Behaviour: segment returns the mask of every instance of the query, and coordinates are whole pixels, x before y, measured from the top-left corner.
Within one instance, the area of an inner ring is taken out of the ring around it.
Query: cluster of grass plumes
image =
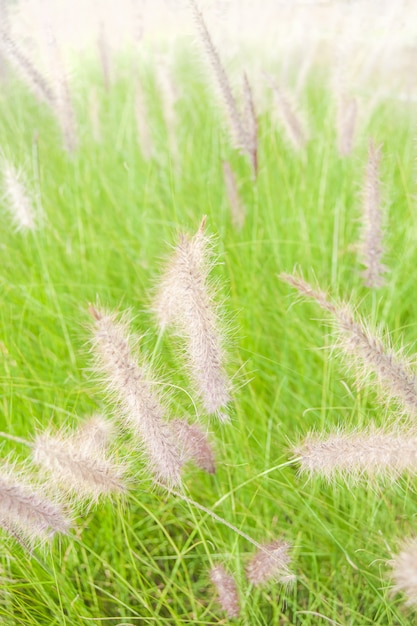
[[[417,377],[410,359],[405,357],[402,350],[394,351],[388,338],[375,331],[356,314],[349,305],[330,300],[325,292],[308,284],[304,279],[296,275],[281,274],[281,279],[297,289],[301,295],[311,298],[321,307],[332,315],[337,335],[336,345],[346,356],[348,364],[352,366],[361,385],[373,388],[377,383],[379,399],[393,403],[401,410],[400,419],[394,417],[388,425],[380,427],[371,422],[365,427],[349,430],[340,428],[330,434],[314,432],[307,435],[294,449],[294,454],[300,470],[300,474],[309,477],[320,477],[331,483],[339,477],[348,483],[381,479],[392,482],[404,475],[417,476],[417,433],[415,422],[417,402]],[[395,582],[395,591],[405,592],[408,604],[416,606],[416,592],[417,570],[415,564],[415,541],[408,543],[392,562],[392,576]],[[372,169],[372,179],[375,173],[374,154],[371,145]],[[372,188],[369,192],[373,197],[377,192]],[[377,286],[377,282],[372,281],[368,286]]]
[[[240,69],[218,37],[219,53],[211,65],[229,120],[229,133],[223,132],[215,102],[188,52],[174,68],[161,51],[156,67],[144,67],[146,44],[135,47],[135,58],[116,63],[104,28],[98,46],[102,74],[85,65],[68,85],[58,56],[52,66],[54,103],[35,101],[19,82],[4,86],[0,103],[5,152],[25,175],[17,177],[27,197],[43,214],[14,211],[26,204],[4,189],[5,226],[0,237],[3,331],[0,340],[3,430],[24,434],[34,431],[28,442],[34,475],[22,477],[16,464],[14,477],[33,504],[38,496],[64,519],[60,526],[41,522],[29,533],[29,521],[16,524],[10,494],[19,495],[15,484],[4,503],[3,529],[23,544],[55,535],[55,543],[41,563],[10,541],[0,545],[0,577],[6,588],[0,603],[0,621],[14,623],[32,614],[39,624],[49,623],[51,614],[69,624],[97,619],[133,622],[215,623],[222,617],[251,624],[300,623],[405,623],[396,604],[383,594],[375,567],[397,521],[404,526],[412,512],[415,399],[413,362],[352,306],[298,280],[300,291],[318,301],[332,321],[338,348],[366,393],[344,396],[325,357],[305,351],[296,326],[314,342],[314,324],[302,308],[285,317],[286,298],[277,296],[276,273],[301,261],[353,300],[359,274],[353,252],[358,230],[353,208],[361,182],[366,144],[358,126],[359,101],[349,89],[334,128],[331,95],[311,79],[303,92],[290,58],[286,68],[268,68],[279,93],[267,89],[262,57]],[[412,336],[415,310],[412,298],[413,211],[404,212],[411,157],[405,133],[394,138],[389,123],[382,128],[376,114],[368,133],[385,145],[384,186],[393,199],[391,227],[386,232],[393,260],[407,233],[400,273],[393,263],[386,286],[377,294],[388,322]],[[363,206],[360,263],[371,265],[373,250],[382,264],[382,215]],[[216,248],[206,226],[194,231],[203,211],[210,216],[209,226],[220,234],[223,268],[213,268]],[[179,231],[159,281],[149,261],[164,255],[163,243],[175,229]],[[377,394],[384,403],[364,429],[351,427],[357,409],[361,419]],[[239,350],[230,341],[222,312],[230,307],[238,319]],[[79,329],[88,302],[101,303],[91,306],[88,333],[93,358],[80,346],[88,334]],[[222,305],[212,276],[229,275],[229,299]],[[236,378],[228,361],[228,353],[250,380],[235,394]],[[369,207],[377,207],[380,174],[376,172],[368,191]],[[296,441],[300,430],[304,434],[292,460],[285,441]],[[364,308],[376,301],[376,294],[361,290]],[[67,151],[63,151],[51,111],[57,116]],[[149,310],[149,285],[157,284],[152,304],[156,325]],[[105,415],[80,422],[78,416],[98,410]],[[287,538],[297,544],[294,566]],[[308,481],[300,480],[291,469],[298,466]],[[11,232],[9,214],[17,230],[36,233]],[[332,486],[312,480],[322,475]],[[388,169],[398,159],[402,167]]]

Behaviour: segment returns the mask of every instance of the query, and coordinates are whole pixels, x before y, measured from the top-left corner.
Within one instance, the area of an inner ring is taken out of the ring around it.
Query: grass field
[[[389,328],[395,342],[408,344],[412,353],[417,339],[417,305],[414,285],[417,233],[414,130],[417,116],[407,105],[380,101],[357,137],[352,155],[342,159],[336,150],[335,107],[327,82],[309,79],[300,98],[311,136],[306,148],[297,152],[289,144],[275,117],[271,99],[259,115],[259,176],[254,182],[247,159],[233,148],[216,98],[189,49],[179,50],[172,74],[178,93],[170,129],[152,66],[145,62],[137,71],[145,95],[153,155],[147,160],[135,124],[135,84],[129,59],[120,59],[109,91],[97,70],[87,63],[72,82],[79,145],[72,155],[64,150],[58,126],[47,107],[38,103],[25,86],[10,78],[0,98],[0,133],[3,156],[25,171],[31,196],[38,202],[37,228],[17,231],[4,201],[0,236],[1,324],[1,431],[29,440],[44,427],[75,427],[97,410],[111,417],[114,409],[91,371],[89,303],[98,301],[109,310],[132,310],[134,331],[141,335],[141,352],[155,362],[170,391],[170,415],[195,417],[190,387],[174,337],[168,332],[161,339],[150,309],[153,290],[178,232],[195,233],[204,214],[219,258],[213,272],[229,329],[227,369],[235,384],[229,425],[201,416],[213,436],[218,468],[213,477],[189,466],[184,475],[185,493],[261,543],[282,537],[293,545],[291,568],[298,580],[289,589],[273,582],[258,590],[245,582],[245,564],[255,550],[246,540],[198,509],[154,486],[138,454],[132,454],[128,435],[121,438],[117,456],[129,459],[132,480],[128,496],[78,511],[70,534],[30,553],[6,534],[0,545],[0,618],[3,625],[168,624],[227,624],[207,576],[209,568],[221,560],[236,575],[243,608],[239,623],[250,625],[408,625],[413,618],[399,596],[392,595],[389,562],[404,537],[415,534],[416,482],[411,478],[351,486],[298,477],[291,447],[311,430],[328,430],[335,425],[358,427],[373,421],[382,425],[389,419],[389,408],[381,408],[372,392],[357,391],[355,379],[333,355],[326,317],[314,304],[303,302],[277,276],[298,266],[307,278],[352,303],[373,323]],[[385,286],[375,292],[363,287],[356,250],[360,230],[361,190],[369,137],[383,143],[382,173],[387,275]],[[233,226],[222,173],[222,160],[231,162],[246,211],[244,227],[238,232]],[[27,447],[5,439],[1,451],[22,463],[28,456]],[[95,103],[98,128],[91,119],[92,97]]]

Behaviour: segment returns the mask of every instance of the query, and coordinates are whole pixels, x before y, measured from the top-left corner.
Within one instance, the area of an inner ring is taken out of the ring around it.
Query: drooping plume
[[[103,375],[108,391],[116,398],[121,408],[121,418],[134,432],[141,441],[151,471],[157,480],[168,485],[179,483],[182,460],[168,422],[164,421],[164,410],[158,394],[158,387],[149,369],[143,365],[139,366],[133,352],[133,342],[130,335],[129,324],[126,319],[118,321],[115,314],[90,306],[90,312],[94,319],[93,334],[93,348],[98,372]]]
[[[371,139],[369,143],[368,158],[365,173],[365,178],[362,195],[362,227],[360,251],[361,262],[365,267],[363,275],[365,285],[371,288],[376,288],[382,286],[384,282],[383,274],[385,273],[386,269],[382,263],[382,258],[384,253],[382,223],[380,180],[380,176],[381,146],[376,146]]]
[[[3,158],[2,161],[2,188],[4,200],[17,230],[33,230],[35,227],[35,211],[34,204],[30,196],[26,185],[23,179],[23,175],[10,162]]]
[[[328,435],[314,433],[309,435],[299,444],[294,448],[294,453],[299,460],[300,472],[304,474],[321,476],[328,480],[341,476],[347,480],[381,476],[394,479],[404,473],[417,474],[417,431],[388,431],[371,425],[362,431],[337,431]]]
[[[392,576],[394,580],[394,590],[405,594],[406,598],[406,603],[411,606],[417,609],[417,537],[404,541],[401,551],[392,560],[390,564],[392,569]]]
[[[360,382],[365,384],[371,379],[373,388],[377,384],[379,395],[384,401],[390,402],[394,401],[404,413],[413,416],[417,415],[417,380],[413,365],[404,354],[402,350],[395,351],[392,347],[388,336],[383,336],[380,331],[373,329],[357,315],[355,316],[350,306],[346,303],[335,303],[329,300],[324,292],[319,289],[315,289],[300,277],[296,275],[281,274],[280,278],[295,288],[303,295],[315,300],[320,307],[328,311],[333,316],[338,347],[346,357],[346,363],[354,369]]]
[[[280,540],[276,540],[263,546],[252,558],[249,562],[246,568],[246,574],[249,581],[256,586],[264,584],[271,580],[285,584],[289,584],[295,582],[295,575],[290,571],[289,566],[291,559],[289,555],[290,543]]]
[[[30,484],[16,477],[14,467],[5,465],[0,472],[0,524],[3,522],[18,532],[22,532],[30,539],[43,539],[58,533],[67,533],[70,527],[70,522],[59,505],[41,494],[39,488],[35,489]]]
[[[182,234],[161,280],[154,307],[161,330],[170,325],[174,326],[185,339],[188,368],[204,407],[208,414],[215,414],[224,422],[227,418],[223,411],[230,400],[230,385],[223,367],[223,357],[222,338],[219,328],[218,314],[214,305],[213,295],[208,283],[208,276],[212,265],[211,241],[205,232],[205,218],[193,238]]]
[[[210,578],[216,589],[220,606],[226,614],[228,618],[235,618],[240,616],[240,605],[238,592],[236,583],[233,577],[229,574],[227,572],[223,566],[219,564],[213,567],[210,571]]]
[[[190,424],[184,419],[175,419],[170,422],[171,429],[179,443],[179,445],[184,462],[193,461],[196,466],[208,473],[213,474],[216,470],[214,453],[207,436],[198,424]]]
[[[79,441],[78,437],[54,435],[47,433],[42,433],[36,437],[33,446],[33,461],[49,474],[50,480],[62,489],[68,492],[76,498],[81,500],[86,499],[98,500],[100,496],[105,496],[125,491],[124,476],[123,468],[112,459],[103,455],[101,448],[95,449],[90,439],[86,447]]]

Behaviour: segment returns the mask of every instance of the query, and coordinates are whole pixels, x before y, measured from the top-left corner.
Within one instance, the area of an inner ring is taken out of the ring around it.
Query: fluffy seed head
[[[214,586],[215,586],[221,608],[225,611],[227,617],[232,618],[239,617],[240,613],[240,606],[237,588],[234,578],[226,572],[225,568],[221,565],[217,565],[210,570],[210,578]]]
[[[417,538],[412,538],[405,542],[399,554],[395,556],[391,562],[392,572],[392,576],[394,580],[394,591],[404,593],[406,597],[406,603],[411,606],[417,609]]]
[[[70,527],[70,522],[59,505],[46,497],[28,483],[16,477],[15,470],[10,466],[4,465],[0,473],[0,520],[18,532],[21,532],[31,540],[48,538],[57,533],[67,533]]]
[[[97,370],[103,377],[108,391],[115,397],[121,409],[121,418],[130,427],[140,440],[149,463],[149,468],[158,481],[169,485],[179,483],[182,460],[168,422],[164,421],[164,409],[159,398],[156,385],[149,368],[139,366],[133,353],[127,318],[118,322],[115,315],[91,306],[90,312],[95,321],[92,331],[93,337],[93,352],[95,356]]]
[[[291,560],[288,552],[290,548],[290,544],[284,541],[276,540],[264,546],[255,554],[249,562],[246,569],[246,574],[249,581],[256,586],[264,584],[271,580],[286,584],[292,583],[295,579],[295,575],[291,573],[288,566]]]
[[[330,481],[339,475],[348,480],[381,476],[393,479],[406,472],[413,474],[417,472],[417,430],[407,432],[396,430],[388,431],[372,425],[365,430],[349,432],[339,431],[327,435],[309,434],[294,450],[295,457],[300,457],[300,472],[316,476],[321,476]]]
[[[193,461],[197,467],[211,474],[215,473],[216,469],[214,453],[207,436],[198,424],[189,424],[185,419],[177,419],[170,422],[172,431],[179,444],[181,455],[185,463],[189,460]]]
[[[322,290],[314,288],[300,277],[295,275],[281,274],[280,278],[294,287],[303,295],[313,299],[333,316],[338,348],[347,357],[346,361],[348,365],[352,367],[358,375],[358,380],[363,384],[370,380],[378,385],[379,395],[384,401],[395,402],[405,414],[413,416],[417,413],[417,380],[412,363],[407,359],[402,350],[395,351],[392,347],[389,339],[376,329],[373,329],[357,315],[355,316],[350,306],[346,303],[332,302]]]
[[[116,493],[122,493],[125,489],[122,466],[117,465],[114,461],[105,458],[100,454],[96,454],[91,446],[87,450],[80,445],[76,438],[55,436],[47,433],[42,433],[36,437],[33,447],[33,460],[35,464],[40,466],[49,473],[51,480],[61,488],[70,493],[76,498],[83,499],[90,498],[95,501],[100,497]]]
[[[210,238],[205,234],[205,218],[194,237],[181,236],[162,278],[154,305],[155,312],[162,330],[169,324],[174,326],[185,339],[188,368],[197,392],[202,400],[205,410],[210,414],[216,414],[221,421],[228,419],[223,411],[230,399],[230,385],[223,367],[223,356],[222,339],[218,326],[218,317],[212,294],[207,279],[211,266]]]
[[[228,201],[230,206],[233,226],[237,230],[241,230],[244,224],[245,218],[245,209],[239,194],[238,188],[235,176],[229,162],[225,161],[222,164],[223,174]]]

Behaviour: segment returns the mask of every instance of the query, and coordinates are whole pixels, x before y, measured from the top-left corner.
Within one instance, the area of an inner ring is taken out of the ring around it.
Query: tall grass
[[[176,155],[169,151],[170,134],[152,66],[141,65],[133,81],[130,61],[113,59],[112,84],[108,84],[97,69],[85,63],[72,87],[78,133],[76,149],[66,153],[54,115],[11,75],[0,104],[2,147],[8,162],[20,163],[42,208],[42,227],[16,231],[5,197],[0,235],[2,431],[23,439],[47,428],[79,428],[92,412],[112,415],[113,405],[91,373],[89,303],[99,301],[108,310],[133,310],[131,330],[141,336],[142,359],[158,367],[171,416],[195,420],[197,411],[188,376],[171,334],[158,331],[152,312],[152,296],[165,258],[179,231],[194,233],[206,213],[208,233],[215,234],[220,261],[212,270],[226,319],[231,319],[228,372],[233,384],[229,425],[202,415],[216,452],[216,473],[205,473],[188,464],[183,472],[184,499],[154,487],[145,460],[133,453],[130,433],[120,435],[116,461],[129,458],[132,480],[125,500],[104,501],[80,515],[71,533],[32,553],[6,534],[0,546],[0,574],[4,592],[0,599],[0,616],[5,624],[216,624],[224,617],[210,581],[210,571],[219,566],[234,575],[241,605],[241,624],[410,624],[410,616],[389,589],[390,561],[402,537],[413,532],[416,480],[409,476],[382,488],[364,483],[350,489],[340,480],[331,485],[298,477],[291,444],[310,432],[339,426],[355,429],[370,422],[382,428],[390,408],[380,408],[372,391],[356,392],[355,379],[331,354],[326,328],[316,322],[317,310],[308,302],[294,307],[286,286],[276,279],[279,272],[291,272],[296,264],[342,299],[355,301],[365,318],[390,328],[395,343],[415,344],[417,311],[413,276],[416,236],[413,129],[415,112],[391,103],[379,104],[362,137],[357,135],[352,156],[339,157],[332,96],[324,85],[311,80],[301,97],[303,111],[309,111],[309,143],[296,152],[276,122],[272,99],[259,118],[259,171],[254,182],[250,163],[228,143],[216,101],[194,61],[179,49],[173,77],[181,95],[176,104]],[[385,145],[380,175],[393,201],[387,216],[384,263],[391,269],[377,295],[364,287],[354,247],[359,238],[362,209],[359,191],[367,158],[368,136]],[[259,587],[245,581],[255,553],[245,534],[265,546],[282,537],[291,544],[291,570],[297,579],[290,588],[271,581]],[[244,223],[236,230],[221,166],[226,160],[234,171],[245,212]],[[141,145],[137,130],[137,78],[152,147]],[[97,95],[100,134],[93,132],[89,106],[92,88]],[[1,449],[23,461],[27,456],[26,447],[5,439]],[[220,524],[193,501],[216,513],[229,524]]]

